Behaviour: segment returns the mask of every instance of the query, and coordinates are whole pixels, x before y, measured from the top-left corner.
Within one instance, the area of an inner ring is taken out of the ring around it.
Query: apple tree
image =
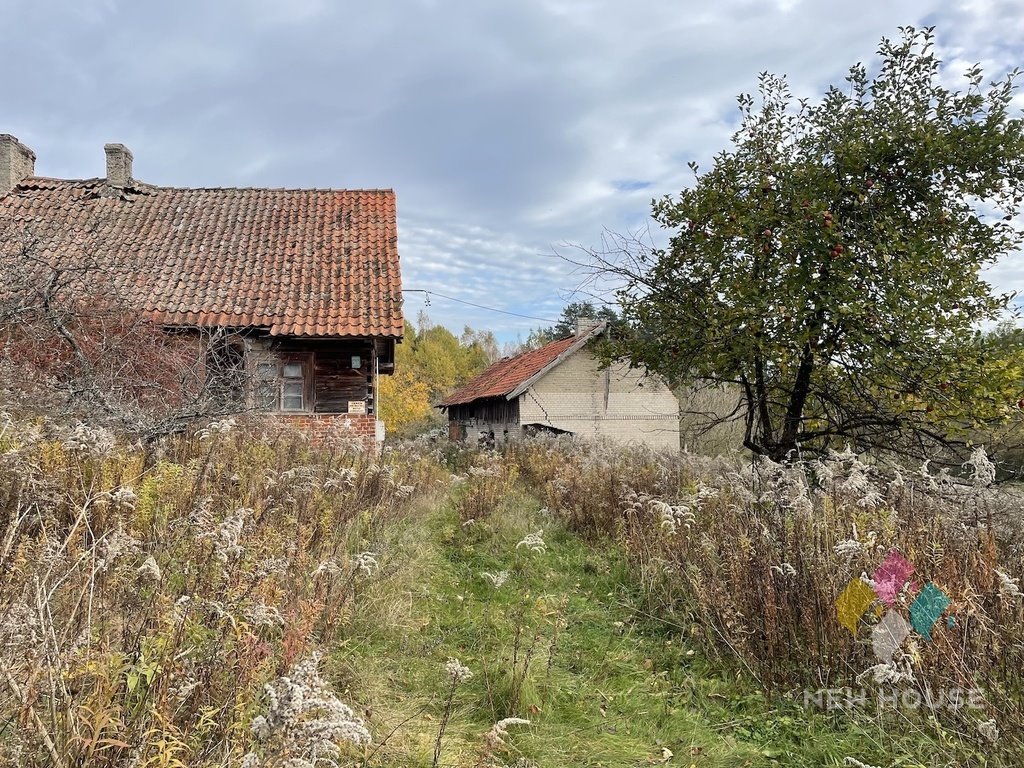
[[[920,455],[957,442],[971,430],[1012,416],[1020,399],[1020,369],[987,352],[980,335],[986,324],[1005,316],[1014,296],[992,291],[983,271],[1021,245],[1021,235],[1014,221],[1024,195],[1024,124],[1014,106],[1017,72],[987,85],[979,66],[968,71],[963,89],[950,89],[933,49],[933,29],[902,28],[899,41],[883,39],[871,69],[859,63],[850,69],[844,87],[831,87],[818,102],[794,99],[784,78],[761,74],[759,98],[740,96],[741,121],[730,148],[717,155],[707,171],[690,164],[696,178],[690,188],[654,203],[654,219],[672,234],[665,248],[626,249],[625,258],[599,253],[600,269],[617,280],[625,324],[620,354],[679,383],[726,385],[739,399],[733,415],[744,422],[744,447],[777,460],[848,444]]]

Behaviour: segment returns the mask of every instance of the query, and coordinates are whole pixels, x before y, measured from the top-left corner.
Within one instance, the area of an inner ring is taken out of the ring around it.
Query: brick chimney
[[[8,134],[0,134],[0,195],[5,195],[26,178],[34,175],[35,153],[13,136]]]
[[[106,179],[109,184],[115,187],[122,187],[129,186],[132,181],[132,173],[133,155],[129,149],[120,143],[109,143],[104,146],[106,157]]]
[[[581,317],[576,318],[576,337],[582,336],[588,333],[598,326],[602,325],[602,321],[596,319],[592,317]]]

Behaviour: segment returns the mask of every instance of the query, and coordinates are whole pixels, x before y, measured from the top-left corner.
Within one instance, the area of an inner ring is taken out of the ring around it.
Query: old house
[[[620,363],[603,368],[587,345],[604,330],[605,325],[582,320],[573,336],[552,342],[538,349],[500,360],[460,388],[440,404],[449,416],[449,433],[452,439],[501,443],[535,431],[567,433],[584,438],[604,438],[617,443],[646,445],[658,449],[679,450],[679,404],[674,394],[660,378]]]
[[[106,177],[86,179],[55,179],[35,176],[35,153],[12,136],[0,134],[0,225],[31,240],[36,263],[82,272],[80,290],[110,296],[168,332],[193,333],[217,341],[204,352],[210,371],[244,373],[246,389],[241,405],[275,413],[316,434],[341,425],[369,440],[381,439],[377,418],[376,377],[393,373],[395,346],[404,331],[394,192],[390,190],[175,188],[151,185],[133,178],[133,154],[121,144],[106,144]]]

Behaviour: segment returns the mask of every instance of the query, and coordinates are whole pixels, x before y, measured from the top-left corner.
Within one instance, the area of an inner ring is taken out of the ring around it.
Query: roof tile
[[[589,332],[581,336],[572,336],[549,343],[540,348],[522,353],[516,356],[497,361],[476,377],[465,384],[444,400],[439,407],[468,403],[480,399],[506,396],[557,359],[562,354],[567,351],[576,343],[594,334]]]
[[[66,180],[30,177],[0,199],[0,226],[7,224],[38,242],[39,253],[63,267],[94,263],[111,281],[103,287],[156,322],[168,325],[222,325],[267,328],[272,335],[401,337],[404,330],[394,191],[388,190],[193,189],[157,187],[138,183],[122,190],[110,187],[104,179]]]

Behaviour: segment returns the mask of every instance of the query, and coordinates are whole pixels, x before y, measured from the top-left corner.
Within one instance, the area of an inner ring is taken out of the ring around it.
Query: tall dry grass
[[[734,659],[740,672],[775,694],[800,698],[802,692],[845,687],[920,695],[978,688],[985,699],[981,709],[944,707],[899,712],[903,727],[936,728],[963,742],[1012,751],[1024,748],[1024,594],[1024,546],[1021,495],[993,486],[994,468],[979,452],[960,477],[929,470],[867,465],[851,453],[792,466],[591,446],[560,439],[532,441],[510,447],[508,455],[552,510],[576,530],[597,538],[611,537],[626,549],[649,598],[649,612],[685,634],[701,639],[707,651]],[[914,632],[886,665],[873,655],[871,636],[881,611],[867,610],[855,636],[838,621],[836,600],[851,580],[870,576],[894,549],[916,566],[912,582],[900,594],[894,608],[905,617],[918,588],[930,580],[952,599],[952,605],[932,633],[931,642]]]
[[[80,425],[62,428],[20,424],[0,415],[0,766],[265,766],[310,764],[340,742],[359,749],[361,720],[331,693],[316,667],[318,651],[337,637],[365,579],[374,574],[374,533],[446,477],[435,462],[410,451],[378,458],[338,443],[318,451],[293,432],[217,423],[191,438],[168,442],[155,453],[120,444],[105,432]]]
[[[902,692],[978,688],[985,696],[980,709],[900,711],[877,721],[882,728],[925,728],[985,756],[1020,751],[1024,706],[1020,670],[1024,664],[1024,554],[1019,497],[992,486],[993,468],[980,454],[959,478],[929,470],[869,465],[849,454],[793,466],[661,454],[543,438],[509,446],[505,453],[461,452],[426,438],[376,458],[339,442],[318,450],[290,431],[221,423],[153,450],[134,449],[91,427],[19,424],[0,416],[0,766],[244,766],[250,768],[360,762],[369,735],[356,702],[344,699],[348,669],[319,669],[320,652],[345,639],[348,618],[374,575],[384,528],[455,484],[452,501],[465,532],[524,491],[539,496],[552,515],[593,541],[623,547],[646,599],[646,617],[696,641],[773,695],[799,697],[805,689],[864,686]],[[919,585],[931,580],[953,600],[930,641],[913,634],[886,665],[878,662],[870,641],[877,614],[866,611],[854,636],[837,621],[835,600],[850,581],[869,576],[893,549],[914,563],[916,583],[899,593],[895,609],[904,614]],[[522,643],[512,640],[509,696],[517,698],[516,671],[543,639]]]

